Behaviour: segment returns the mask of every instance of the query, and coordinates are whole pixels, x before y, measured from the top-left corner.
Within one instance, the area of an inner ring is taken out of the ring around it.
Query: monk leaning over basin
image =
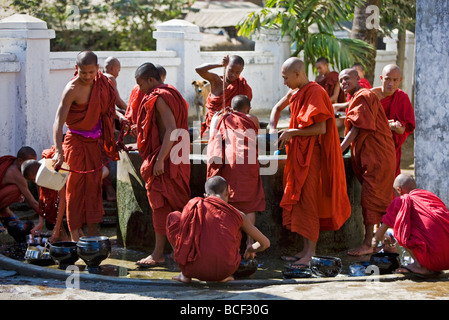
[[[187,283],[193,278],[205,281],[226,281],[234,279],[232,275],[238,270],[241,259],[240,248],[242,231],[246,232],[255,242],[247,246],[243,258],[248,259],[254,258],[256,252],[262,252],[270,246],[270,240],[255,227],[247,216],[228,203],[229,195],[229,189],[226,180],[218,175],[206,180],[205,187],[205,198],[197,197],[190,200],[181,212],[176,211],[169,214],[167,220],[167,237],[174,250],[174,259],[179,265],[181,273],[172,279]]]
[[[373,253],[372,244],[372,239],[374,235],[374,225],[379,224],[388,206],[393,198],[392,187],[395,175],[396,155],[391,131],[383,108],[377,96],[370,90],[366,88],[361,88],[358,82],[359,78],[357,71],[353,69],[345,69],[340,73],[339,80],[343,90],[351,96],[345,122],[345,137],[341,145],[342,151],[351,145],[351,160],[354,173],[362,185],[361,198],[361,203],[365,229],[365,236],[362,244],[358,248],[348,251],[349,255],[359,256]]]
[[[387,212],[382,219],[382,224],[375,235],[375,239],[379,241],[383,239],[385,233],[388,228],[394,228],[394,236],[397,240],[399,244],[409,251],[414,261],[413,263],[403,266],[395,271],[399,273],[415,275],[421,277],[426,277],[438,275],[440,271],[449,269],[449,212],[445,204],[436,195],[429,191],[416,188],[416,183],[411,175],[401,174],[396,177],[394,184],[394,190],[396,197],[387,208]]]

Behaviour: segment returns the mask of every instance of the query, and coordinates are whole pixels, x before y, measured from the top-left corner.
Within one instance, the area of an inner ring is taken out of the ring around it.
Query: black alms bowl
[[[34,226],[33,222],[26,220],[27,221],[17,220],[11,220],[13,221],[9,221],[6,227],[9,235],[13,237],[15,241],[19,243],[23,243],[26,242],[26,237]]]
[[[66,269],[68,265],[72,265],[78,260],[77,247],[77,243],[69,241],[63,241],[61,242],[56,242],[50,245],[50,250],[49,250],[51,258],[58,264],[60,269]]]
[[[111,244],[108,237],[104,236],[97,236],[93,237],[81,237],[77,243],[77,252],[79,257],[85,262],[88,267],[89,271],[93,271],[98,268],[102,261],[109,257],[111,250]]]
[[[312,256],[309,265],[310,268],[315,275],[323,277],[335,277],[341,272],[342,268],[342,262],[340,258],[327,256]]]
[[[395,253],[381,252],[374,254],[370,257],[370,264],[372,265],[376,265],[379,269],[380,274],[389,274],[396,270],[398,267],[399,269],[400,263],[399,254]]]

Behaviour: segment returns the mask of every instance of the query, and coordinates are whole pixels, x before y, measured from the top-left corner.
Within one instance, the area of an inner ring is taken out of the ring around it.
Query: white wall
[[[49,52],[49,41],[54,35],[54,30],[48,30],[44,21],[25,15],[14,15],[0,21],[0,134],[0,154],[15,154],[22,145],[29,145],[39,151],[52,145],[52,126],[64,87],[74,74],[74,68],[77,52]],[[183,20],[170,20],[159,25],[153,35],[157,42],[157,51],[114,52],[110,51],[96,52],[99,58],[99,62],[101,69],[107,56],[115,56],[121,63],[121,72],[117,79],[118,89],[123,100],[127,102],[131,91],[135,84],[134,73],[137,67],[146,62],[158,63],[167,69],[166,83],[172,84],[180,91],[191,107],[189,114],[192,120],[197,118],[193,102],[194,91],[191,82],[200,78],[194,70],[197,65],[204,63],[220,63],[225,55],[237,54],[242,56],[245,61],[245,68],[242,74],[253,89],[252,111],[267,118],[274,105],[287,91],[280,73],[281,65],[290,55],[290,43],[287,37],[281,38],[278,30],[266,30],[254,36],[256,51],[223,52],[200,52],[201,34],[198,27]],[[376,74],[380,74],[384,65],[395,61],[394,45],[390,42],[388,51],[378,51],[376,62]],[[414,66],[411,59],[406,61],[408,74],[413,74]],[[404,90],[412,95],[413,82]],[[217,68],[215,72],[221,75],[224,70]],[[414,51],[414,44],[407,49]],[[377,79],[373,85],[380,85]]]

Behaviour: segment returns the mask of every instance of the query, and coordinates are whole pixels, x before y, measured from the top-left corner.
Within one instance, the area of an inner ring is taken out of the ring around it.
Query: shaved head
[[[382,75],[384,76],[389,73],[392,72],[398,72],[400,76],[402,74],[401,70],[397,65],[393,64],[389,64],[385,66],[382,71]]]
[[[413,190],[416,189],[416,183],[412,175],[406,174],[399,174],[396,178],[393,185],[394,189],[398,191],[400,195],[408,193]]]
[[[20,148],[18,152],[16,157],[19,159],[23,160],[23,161],[31,159],[36,159],[37,157],[37,155],[34,149],[28,146],[23,146],[25,147]]]
[[[105,68],[111,67],[116,65],[120,65],[120,63],[118,59],[114,57],[108,57],[105,61]]]
[[[397,65],[393,64],[389,64],[384,67],[382,73],[380,77],[382,82],[382,91],[385,96],[391,96],[399,87],[402,81],[401,70]]]
[[[90,65],[95,65],[95,67],[98,63],[98,60],[97,55],[92,52],[87,50],[88,51],[83,51],[78,54],[76,61],[77,66],[80,67]]]
[[[347,68],[349,69],[345,69],[340,72],[340,75],[347,74],[354,77],[358,77],[358,73],[356,69],[352,68]]]
[[[228,186],[227,182],[223,177],[219,176],[215,176],[208,179],[205,184],[205,191],[207,195],[223,195],[227,190]]]
[[[28,180],[34,180],[39,169],[41,165],[41,163],[39,161],[35,160],[27,160],[22,163],[21,168],[22,175]]]
[[[284,62],[282,67],[288,72],[293,72],[304,73],[305,75],[305,65],[303,61],[296,57],[291,57]]]

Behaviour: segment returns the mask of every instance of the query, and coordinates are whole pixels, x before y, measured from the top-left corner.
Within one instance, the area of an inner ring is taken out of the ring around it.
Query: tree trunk
[[[354,17],[352,30],[351,34],[351,38],[363,40],[368,43],[372,45],[377,50],[378,35],[379,21],[379,16],[381,0],[366,0],[361,7],[356,7],[354,11]],[[365,76],[367,80],[373,83],[374,79],[375,61],[376,53],[375,53],[372,61],[368,64]],[[369,6],[377,6],[378,10],[376,11],[370,10]]]
[[[406,36],[406,30],[402,28],[399,28],[398,32],[397,49],[397,54],[396,63],[403,73],[404,72],[405,56]],[[399,87],[402,89],[402,81]]]

